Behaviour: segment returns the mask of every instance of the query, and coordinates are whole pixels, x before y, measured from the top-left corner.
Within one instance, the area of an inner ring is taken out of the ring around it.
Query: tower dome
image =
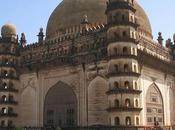
[[[102,24],[100,23],[106,24],[106,22],[107,22],[105,13],[106,7],[106,0],[63,0],[56,8],[53,12],[50,17],[47,25],[46,36],[48,38],[52,38],[56,36],[57,34],[57,32],[62,31],[67,27],[77,26],[81,24],[81,21],[84,15],[87,15],[88,19],[88,23],[89,22],[93,24],[98,24],[96,23]],[[143,34],[143,33],[147,36],[151,38],[152,38],[152,31],[150,23],[148,18],[144,10],[140,6],[137,2],[135,2],[136,14],[140,26],[138,30]]]
[[[7,37],[16,36],[16,29],[15,25],[9,23],[4,25],[3,25],[1,29],[1,36],[3,37]]]

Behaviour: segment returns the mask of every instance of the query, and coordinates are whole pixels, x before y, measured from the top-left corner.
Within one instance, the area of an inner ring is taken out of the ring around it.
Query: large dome
[[[47,38],[53,38],[58,31],[68,27],[79,25],[81,24],[81,21],[84,15],[87,15],[90,23],[106,23],[106,18],[105,14],[106,6],[106,0],[63,0],[56,8],[51,15],[49,19],[46,32]],[[137,8],[136,14],[138,18],[138,22],[140,23],[139,31],[152,38],[152,32],[150,23],[148,18],[146,14],[142,8],[136,3],[135,4],[136,10]]]

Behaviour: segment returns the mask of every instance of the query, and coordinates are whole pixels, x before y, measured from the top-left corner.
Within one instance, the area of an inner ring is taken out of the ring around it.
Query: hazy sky
[[[22,33],[20,32],[25,32],[26,34],[27,39],[28,43],[34,42],[38,41],[36,36],[38,33],[40,27],[46,28],[47,22],[50,15],[55,8],[61,1],[62,0],[1,0],[0,15],[0,27],[4,24],[9,22],[14,24],[16,25],[18,34]],[[157,34],[160,30],[163,34],[164,39],[171,38],[172,38],[173,35],[175,31],[175,14],[174,16],[175,10],[175,0],[139,0],[139,2],[145,10],[149,18],[152,25],[153,35],[155,40],[157,38]]]

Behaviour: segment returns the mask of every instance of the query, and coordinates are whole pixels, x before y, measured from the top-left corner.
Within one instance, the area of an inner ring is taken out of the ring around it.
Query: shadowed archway
[[[47,126],[54,126],[67,127],[76,126],[77,124],[77,100],[76,96],[74,92],[70,86],[62,82],[58,82],[57,84],[50,88],[46,95],[44,105],[44,125]]]

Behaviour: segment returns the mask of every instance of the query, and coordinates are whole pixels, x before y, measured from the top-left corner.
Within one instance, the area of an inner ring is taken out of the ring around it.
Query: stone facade
[[[164,126],[171,126],[175,125],[174,107],[175,107],[175,63],[173,57],[175,45],[169,40],[166,42],[167,47],[162,46],[161,33],[157,43],[152,38],[150,26],[144,13],[145,22],[144,26],[140,23],[143,18],[138,14],[143,12],[137,3],[132,0],[110,0],[105,7],[107,20],[107,23],[90,23],[87,16],[84,16],[81,24],[76,27],[66,28],[65,34],[59,32],[59,35],[55,37],[55,33],[52,38],[49,31],[49,37],[44,38],[43,30],[41,28],[38,37],[38,42],[34,44],[26,45],[26,41],[25,34],[22,34],[20,39],[17,38],[15,27],[11,25],[3,25],[0,40],[0,73],[1,71],[0,94],[1,99],[0,106],[1,113],[0,120],[1,126],[25,126],[40,127],[50,125],[60,126],[62,127],[102,125],[119,126],[153,126],[157,125]],[[142,27],[147,26],[145,31]],[[6,98],[11,95],[11,98]]]

